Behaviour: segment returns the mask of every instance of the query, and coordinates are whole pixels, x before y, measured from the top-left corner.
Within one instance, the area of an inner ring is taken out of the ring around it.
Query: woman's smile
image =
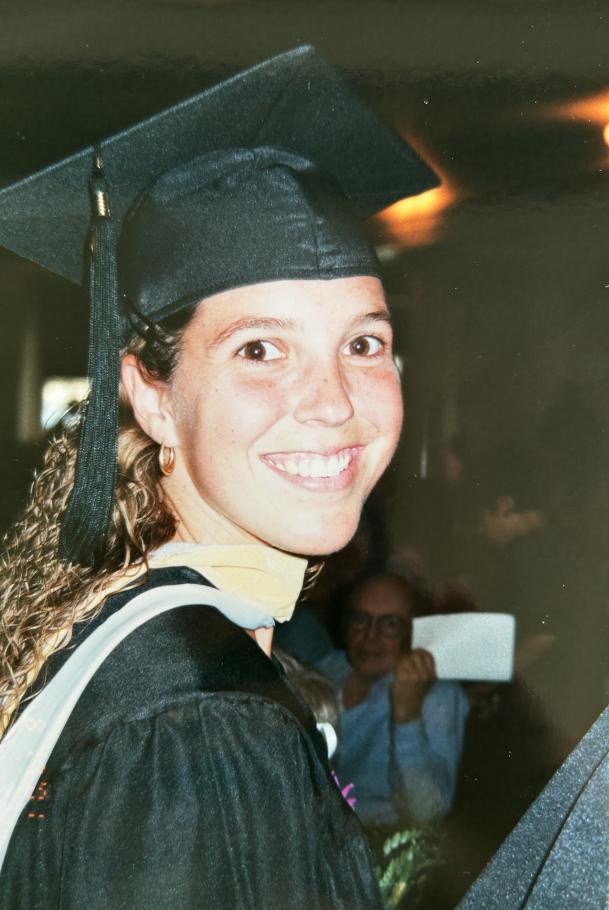
[[[364,448],[361,444],[340,448],[332,452],[295,452],[264,454],[260,460],[290,483],[317,492],[323,492],[347,489],[355,479],[359,457]]]

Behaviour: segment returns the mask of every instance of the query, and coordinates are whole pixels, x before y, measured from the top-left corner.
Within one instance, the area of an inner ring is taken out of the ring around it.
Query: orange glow
[[[609,89],[595,95],[591,95],[587,98],[582,98],[578,101],[569,101],[564,104],[551,104],[545,110],[545,116],[552,118],[557,117],[568,120],[581,120],[598,127],[602,134],[605,145],[609,145]],[[606,160],[597,164],[606,164]]]
[[[606,91],[601,93],[579,101],[561,105],[557,108],[558,113],[576,119],[587,120],[591,122],[596,122],[600,124],[607,124],[609,120],[609,92]]]
[[[448,185],[443,183],[438,187],[398,202],[380,212],[377,216],[394,242],[405,246],[415,246],[427,244],[434,240],[445,210],[457,200],[457,193]]]
[[[582,100],[557,106],[553,110],[560,116],[567,117],[571,119],[583,120],[603,126],[603,138],[605,143],[609,146],[609,90]]]

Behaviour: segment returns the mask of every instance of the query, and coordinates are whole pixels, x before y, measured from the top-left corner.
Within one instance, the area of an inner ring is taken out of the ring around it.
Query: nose
[[[294,412],[295,419],[301,423],[317,423],[332,426],[341,426],[354,415],[354,409],[349,390],[339,364],[334,363],[316,364],[303,371],[299,386],[299,396]]]
[[[369,617],[369,621],[365,631],[365,640],[370,640],[375,641],[379,636],[379,632],[377,622],[377,618],[373,616]]]

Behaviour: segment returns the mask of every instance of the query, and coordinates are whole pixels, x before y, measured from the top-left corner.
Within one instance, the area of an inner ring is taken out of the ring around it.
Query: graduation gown
[[[382,908],[367,845],[356,816],[330,776],[324,742],[306,705],[289,685],[278,663],[267,658],[252,638],[212,607],[194,606],[171,610],[147,622],[117,646],[88,684],[53,751],[39,785],[14,830],[0,879],[0,906],[17,910],[83,910],[174,910],[223,907],[304,910]],[[200,574],[186,567],[154,570],[145,586],[110,597],[100,616],[83,626],[75,644],[137,593],[160,584],[206,583]],[[70,652],[63,650],[49,659],[46,680],[54,674]]]
[[[609,709],[606,709],[529,809],[458,906],[458,910],[574,910],[605,910],[609,903]]]

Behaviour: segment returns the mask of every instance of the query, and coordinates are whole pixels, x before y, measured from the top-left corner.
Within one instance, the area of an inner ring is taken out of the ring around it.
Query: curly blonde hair
[[[119,425],[115,503],[106,542],[105,558],[96,569],[62,562],[58,555],[60,524],[73,485],[78,444],[78,426],[65,431],[51,442],[45,454],[42,468],[35,477],[26,507],[10,533],[6,536],[0,562],[0,735],[51,653],[69,642],[74,624],[90,617],[102,608],[103,597],[99,596],[115,574],[131,566],[146,566],[147,554],[172,538],[176,527],[176,519],[163,493],[158,462],[158,445],[139,428],[123,401]],[[137,338],[125,351],[137,356],[143,371],[152,377],[165,381],[170,379],[178,359],[181,337],[193,311],[189,309],[165,324],[150,329],[145,338]]]
[[[75,624],[92,617],[103,608],[105,593],[115,578],[144,580],[148,554],[173,538],[178,520],[164,494],[158,460],[159,446],[138,427],[124,398],[119,419],[116,486],[113,511],[102,563],[94,568],[64,562],[58,557],[61,520],[73,486],[78,446],[78,423],[51,441],[44,456],[42,469],[36,474],[25,509],[5,540],[0,560],[0,738],[9,725],[23,697],[35,681],[49,656],[69,643]],[[136,355],[143,373],[153,379],[169,382],[177,366],[183,333],[194,312],[194,307],[184,310],[133,340],[124,352]],[[320,560],[313,560],[305,576],[304,593],[311,589],[324,564]],[[140,567],[142,572],[125,572]]]

